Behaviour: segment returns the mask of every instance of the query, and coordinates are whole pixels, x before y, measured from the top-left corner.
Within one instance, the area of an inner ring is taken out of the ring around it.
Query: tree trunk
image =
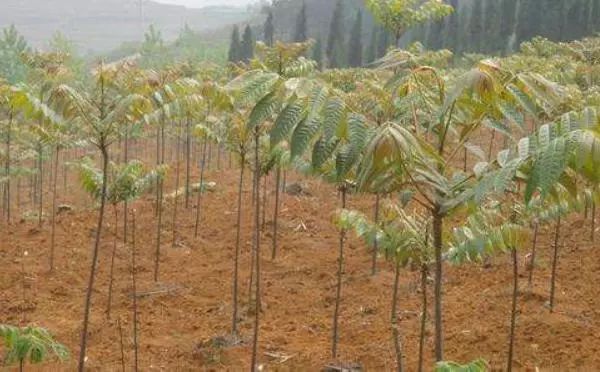
[[[539,223],[536,221],[534,225],[533,241],[532,246],[532,250],[530,264],[528,280],[528,284],[531,289],[532,284],[533,274],[533,273],[535,266],[536,255],[537,241],[539,229]]]
[[[5,174],[7,178],[5,193],[6,191],[6,215],[7,223],[11,222],[11,175],[10,177],[11,169],[11,150],[12,130],[13,112],[11,107],[9,112],[9,116],[7,132],[6,151]]]
[[[435,285],[434,289],[435,315],[435,353],[436,361],[443,361],[443,339],[442,296],[443,264],[442,260],[443,238],[443,217],[437,207],[433,212],[433,233],[435,261]]]
[[[38,217],[38,226],[40,229],[42,225],[43,215],[43,176],[44,178],[43,169],[43,149],[41,143],[38,146],[38,160],[39,164],[38,165],[39,175],[38,180],[39,184]]]
[[[372,256],[371,274],[376,276],[377,269],[377,265],[378,245],[378,241],[376,238],[373,245]],[[379,224],[380,204],[380,193],[376,193],[374,220],[374,221],[377,226]]]
[[[162,190],[163,188],[163,179],[159,179],[158,208],[157,210],[158,214],[157,222],[156,243],[155,255],[154,270],[154,281],[158,283],[159,275],[159,268],[161,245],[162,216],[163,194]]]
[[[181,139],[180,134],[181,124],[179,130],[177,134],[176,151],[176,178],[175,191],[173,211],[172,226],[172,234],[173,232],[172,241],[172,247],[174,248],[176,247],[177,233],[177,224],[178,200],[179,195],[180,175],[180,155]]]
[[[513,288],[512,299],[511,320],[511,324],[509,340],[509,347],[507,365],[507,371],[510,372],[512,371],[513,354],[516,324],[517,303],[518,297],[518,259],[517,252],[515,246],[511,249],[513,268]]]
[[[185,196],[185,208],[187,209],[189,208],[190,192],[190,184],[191,162],[191,137],[190,118],[188,113],[186,121],[186,172],[185,191],[186,195]]]
[[[335,360],[337,357],[337,351],[339,338],[338,329],[338,323],[340,306],[342,285],[344,256],[344,245],[346,232],[345,228],[340,230],[339,246],[336,293],[334,314],[333,319],[333,325],[332,348],[332,356]],[[347,187],[345,184],[340,187],[341,191],[342,205],[342,209],[346,208]]]
[[[78,371],[83,372],[84,370],[86,349],[87,344],[89,317],[91,306],[91,301],[95,276],[97,267],[97,263],[103,225],[104,219],[107,188],[107,177],[109,157],[107,148],[103,141],[101,143],[100,148],[102,155],[102,164],[103,170],[102,181],[100,211],[99,209],[98,221],[91,265],[86,295],[83,320],[83,327],[81,335],[80,350],[78,365]]]
[[[421,372],[423,371],[424,357],[425,335],[426,330],[427,312],[427,284],[428,268],[426,264],[422,264],[421,269],[421,280],[422,302],[422,311],[420,327],[419,348],[418,367],[418,371]]]
[[[136,277],[137,266],[136,265],[136,212],[134,209],[132,212],[132,238],[131,261],[131,272],[132,288],[133,310],[133,335],[134,357],[134,371],[138,372],[138,321],[137,300]]]
[[[125,246],[127,245],[128,229],[128,202],[126,198],[123,204],[123,217],[124,215],[123,224],[123,242]],[[125,127],[124,150],[124,161],[126,165],[129,161],[129,126],[127,123]]]
[[[253,339],[252,360],[251,368],[253,372],[258,371],[258,345],[260,321],[261,301],[261,290],[260,261],[261,257],[260,250],[260,176],[261,178],[259,163],[259,133],[257,127],[255,131],[255,185],[256,198],[255,203],[254,223],[255,233],[255,244],[254,255],[256,279],[255,280],[255,308],[254,331]]]
[[[268,178],[266,174],[265,174],[263,178],[263,189],[262,208],[262,212],[261,210],[262,216],[261,229],[264,230],[266,225],[266,216],[267,196],[267,182]]]
[[[56,216],[57,212],[56,208],[57,200],[57,194],[58,172],[59,155],[60,149],[58,145],[55,150],[54,173],[52,191],[53,196],[52,205],[52,216],[51,237],[50,260],[49,264],[50,268],[50,272],[53,272],[54,266],[55,239],[56,223]]]
[[[121,368],[122,372],[125,372],[126,368],[125,367],[125,356],[124,347],[123,332],[120,319],[121,318],[117,319],[117,324],[119,335],[120,351],[121,361]]]
[[[194,237],[197,238],[198,236],[199,226],[201,218],[201,211],[202,203],[201,205],[202,198],[204,178],[205,166],[206,168],[207,147],[208,139],[205,138],[203,146],[203,151],[201,163],[200,176],[200,182],[197,200],[196,211],[196,217],[195,224]]]
[[[245,162],[245,154],[241,153],[241,161],[240,176],[238,186],[237,214],[236,235],[236,241],[234,262],[233,275],[233,290],[232,297],[233,295],[232,334],[236,338],[238,333],[237,325],[238,311],[238,292],[239,278],[238,280],[239,272],[239,261],[241,237],[241,225],[243,185]]]
[[[396,356],[396,368],[397,372],[402,372],[403,368],[402,361],[402,350],[397,313],[398,309],[397,310],[398,295],[399,283],[400,261],[396,258],[395,271],[395,275],[392,302],[391,319],[392,337],[393,335],[394,348]]]
[[[117,205],[113,205],[114,214],[115,220],[115,225],[114,234],[113,247],[111,257],[111,261],[109,273],[109,283],[108,294],[107,307],[106,311],[107,319],[110,319],[112,303],[112,295],[114,279],[114,266],[116,253],[117,249],[118,233],[118,212]]]
[[[278,221],[280,206],[280,196],[281,188],[280,190],[281,178],[281,167],[277,166],[276,172],[275,199],[275,207],[273,224],[272,253],[272,260],[276,260],[277,249],[278,227]]]
[[[594,200],[592,201],[591,212],[591,241],[594,242],[595,240],[595,230],[596,208],[596,204]]]
[[[559,215],[556,223],[556,227],[554,241],[554,248],[552,266],[551,283],[550,294],[550,298],[549,302],[550,312],[552,313],[554,309],[555,285],[557,265],[558,258],[559,242],[560,238],[561,216]]]

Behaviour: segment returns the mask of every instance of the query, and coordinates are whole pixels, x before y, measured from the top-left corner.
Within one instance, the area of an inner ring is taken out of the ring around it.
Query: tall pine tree
[[[359,10],[356,17],[352,30],[349,42],[348,49],[348,63],[350,67],[361,67],[363,63],[362,59],[363,55],[362,32],[363,15],[361,10]]]
[[[371,31],[371,36],[370,40],[366,54],[366,62],[370,64],[371,63],[378,59],[378,30],[376,26],[374,26]]]
[[[240,61],[242,57],[241,52],[241,45],[239,29],[237,25],[235,25],[232,32],[228,57],[228,62],[236,63]]]
[[[323,66],[323,50],[322,39],[320,35],[316,38],[316,42],[312,50],[312,59],[317,62],[318,68],[320,70],[322,70]]]
[[[303,42],[308,39],[307,22],[307,9],[306,4],[304,1],[297,19],[293,42]]]
[[[241,44],[241,59],[245,62],[247,62],[254,57],[254,46],[255,42],[253,34],[251,27],[247,25],[244,32]]]
[[[338,0],[335,7],[331,22],[326,52],[329,67],[334,68],[342,67],[343,63],[343,50],[344,40],[343,17],[343,0]]]
[[[269,11],[267,18],[264,25],[264,41],[267,46],[272,47],[274,43],[274,32],[275,30],[273,20],[273,12]]]

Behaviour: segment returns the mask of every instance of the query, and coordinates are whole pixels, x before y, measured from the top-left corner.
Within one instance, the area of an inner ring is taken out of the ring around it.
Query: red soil
[[[228,335],[231,319],[231,288],[235,226],[237,170],[209,171],[206,179],[217,182],[216,191],[206,194],[199,240],[193,238],[195,209],[180,207],[177,248],[171,248],[172,200],[165,207],[160,283],[152,282],[155,224],[152,195],[134,204],[138,212],[138,292],[150,292],[173,287],[175,291],[139,298],[141,370],[245,370],[249,368],[253,319],[247,308],[251,237],[250,192],[246,190],[243,229],[243,254],[241,262],[241,345],[221,348],[201,347],[216,337]],[[272,197],[269,193],[267,223],[263,241],[263,312],[260,333],[260,360],[268,370],[318,370],[330,362],[332,316],[334,304],[338,233],[331,221],[338,202],[334,187],[315,181],[308,182],[312,196],[284,196],[280,224],[280,252],[276,261],[270,261]],[[85,288],[87,282],[96,213],[73,179],[67,192],[59,188],[62,200],[74,204],[75,210],[58,217],[56,271],[48,274],[50,231],[49,221],[38,231],[35,222],[16,223],[0,231],[0,323],[21,324],[24,313],[27,321],[47,328],[74,353],[69,363],[45,365],[43,370],[73,370],[76,366]],[[543,229],[539,242],[539,261],[532,288],[527,288],[525,257],[531,247],[523,247],[519,254],[521,277],[516,341],[515,366],[519,369],[600,370],[600,253],[589,240],[589,225],[577,216],[564,225],[564,244],[560,251],[555,314],[551,314],[545,305],[549,291],[551,226]],[[512,280],[509,254],[492,259],[491,265],[472,264],[459,267],[446,266],[444,287],[445,359],[464,362],[483,356],[496,371],[504,368],[507,350]],[[389,322],[393,274],[389,265],[381,259],[377,276],[370,276],[370,255],[364,244],[349,234],[340,321],[340,361],[359,364],[366,370],[393,370],[395,362]],[[132,364],[130,249],[119,242],[116,262],[114,303],[111,320],[106,320],[108,278],[114,230],[114,216],[109,208],[93,301],[87,364],[92,370],[121,370],[119,336],[116,319],[122,320],[127,368]],[[407,370],[415,370],[417,361],[420,303],[417,272],[403,271],[399,297],[401,328]],[[350,196],[348,206],[370,212],[374,199],[369,196]],[[433,322],[427,322],[427,366],[433,366]],[[291,357],[283,363],[272,356],[277,354]],[[25,270],[25,289],[22,284],[22,265]],[[29,255],[22,259],[22,250]]]

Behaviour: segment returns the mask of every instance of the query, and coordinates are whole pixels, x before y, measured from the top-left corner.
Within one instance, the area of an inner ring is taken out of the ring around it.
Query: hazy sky
[[[189,7],[193,7],[197,8],[205,6],[220,5],[234,5],[241,6],[249,4],[254,2],[257,0],[153,0],[162,3],[182,5]]]

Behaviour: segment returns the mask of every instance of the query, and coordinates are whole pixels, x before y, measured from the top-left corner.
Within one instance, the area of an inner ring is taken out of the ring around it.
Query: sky
[[[194,8],[199,8],[204,6],[223,5],[234,5],[241,6],[249,4],[254,2],[257,0],[153,0],[161,3],[181,5]]]

